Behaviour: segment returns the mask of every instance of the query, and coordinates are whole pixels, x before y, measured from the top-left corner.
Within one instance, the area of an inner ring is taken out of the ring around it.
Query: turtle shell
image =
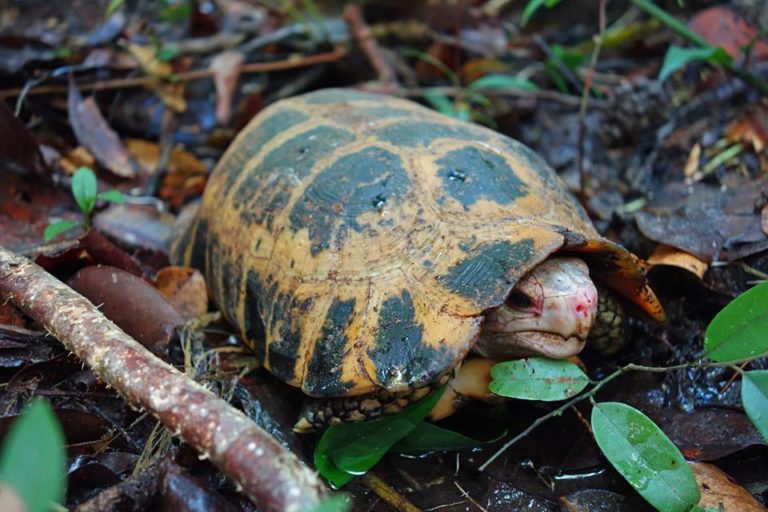
[[[657,319],[664,313],[646,282],[643,269],[631,253],[598,235],[588,217],[548,165],[525,145],[482,127],[449,118],[404,99],[331,88],[281,101],[262,111],[237,137],[210,178],[195,222],[172,248],[172,259],[204,270],[213,299],[275,376],[315,397],[351,396],[385,389],[394,392],[427,384],[449,371],[470,351],[478,336],[485,311],[502,304],[519,278],[557,250],[582,254],[596,276]]]

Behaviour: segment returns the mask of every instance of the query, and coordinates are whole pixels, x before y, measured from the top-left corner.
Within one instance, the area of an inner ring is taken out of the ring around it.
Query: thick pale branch
[[[326,492],[316,474],[242,413],[151,353],[107,319],[86,299],[30,261],[0,246],[0,301],[11,300],[31,317],[43,325],[71,351],[91,367],[96,374],[121,394],[131,405],[145,409],[183,440],[192,446],[241,486],[246,494],[262,509],[273,511],[293,511],[306,510],[318,502]]]

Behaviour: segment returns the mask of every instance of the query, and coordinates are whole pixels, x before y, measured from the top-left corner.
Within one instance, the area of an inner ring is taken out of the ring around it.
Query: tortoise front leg
[[[498,361],[489,359],[472,357],[465,359],[454,376],[448,383],[446,390],[438,402],[430,412],[429,419],[434,421],[442,419],[454,413],[470,399],[476,399],[484,401],[492,401],[495,397],[490,393],[488,386],[491,380],[490,370]]]

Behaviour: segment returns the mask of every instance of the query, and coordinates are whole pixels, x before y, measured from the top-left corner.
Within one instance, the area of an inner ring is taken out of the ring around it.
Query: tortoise
[[[313,398],[296,427],[301,432],[332,422],[365,420],[398,410],[453,377],[450,387],[432,413],[436,418],[450,413],[463,396],[487,396],[488,371],[493,361],[531,355],[564,358],[580,352],[595,317],[598,281],[655,320],[664,321],[664,311],[649,285],[638,258],[619,245],[599,235],[583,209],[544,160],[523,144],[486,128],[450,118],[403,99],[344,89],[324,89],[276,102],[258,114],[233,142],[210,177],[194,222],[172,246],[171,260],[203,270],[212,298],[273,375]]]

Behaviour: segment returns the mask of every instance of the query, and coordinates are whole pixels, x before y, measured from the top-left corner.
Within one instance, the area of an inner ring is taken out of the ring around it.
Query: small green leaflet
[[[334,494],[321,502],[321,503],[310,509],[306,512],[346,512],[350,510],[353,502],[344,494]]]
[[[755,370],[742,373],[741,400],[746,413],[749,418],[764,438],[768,441],[768,370]]]
[[[125,198],[121,191],[114,189],[113,189],[100,193],[97,196],[100,200],[117,204],[121,204],[125,202]]]
[[[731,63],[732,59],[728,53],[722,48],[710,47],[712,46],[689,48],[685,48],[673,45],[669,47],[665,56],[663,64],[659,74],[658,80],[663,82],[669,75],[682,68],[690,62],[699,61],[707,61],[714,64],[727,65]]]
[[[640,495],[658,510],[666,512],[688,512],[700,501],[700,492],[692,471],[679,450],[655,424],[646,415],[629,405],[617,402],[603,402],[594,405],[591,418],[591,423],[595,439],[600,449],[614,467]]]
[[[67,231],[71,230],[80,225],[80,224],[71,220],[61,220],[48,225],[44,231],[44,241],[48,242],[60,234]]]
[[[521,21],[521,26],[525,27],[532,16],[537,10],[543,6],[546,6],[547,8],[551,8],[557,5],[562,0],[529,0],[522,14]]]
[[[0,458],[0,481],[7,483],[17,491],[25,503],[29,512],[48,512],[52,503],[60,503],[65,497],[66,458],[63,433],[54,412],[44,399],[35,399],[25,409],[20,417],[14,421],[5,440]]]
[[[491,375],[493,379],[489,386],[491,392],[501,396],[528,400],[551,401],[567,399],[579,393],[589,384],[590,380],[578,366],[567,361],[533,357],[525,359],[509,361],[497,364],[491,369]]]
[[[410,434],[429,413],[445,390],[444,386],[435,392],[398,413],[373,421],[358,423],[340,423],[327,428],[317,445],[314,454],[315,469],[335,488],[341,487],[358,475],[364,474],[380,460],[394,444]]]
[[[768,282],[763,282],[740,295],[719,312],[711,322],[706,331],[704,339],[704,352],[706,357],[719,362],[732,362],[763,354],[768,352],[768,299]]]
[[[451,116],[455,116],[454,104],[452,100],[443,94],[432,90],[427,90],[423,93],[423,97],[432,107],[432,108],[445,115]]]
[[[89,167],[79,167],[76,171],[72,178],[71,187],[72,193],[82,213],[86,215],[90,214],[94,208],[98,192],[96,178],[94,173]]]
[[[538,90],[538,86],[529,80],[508,75],[496,74],[489,74],[475,80],[467,86],[467,90],[474,91],[488,89],[512,89],[530,91],[534,91]]]

